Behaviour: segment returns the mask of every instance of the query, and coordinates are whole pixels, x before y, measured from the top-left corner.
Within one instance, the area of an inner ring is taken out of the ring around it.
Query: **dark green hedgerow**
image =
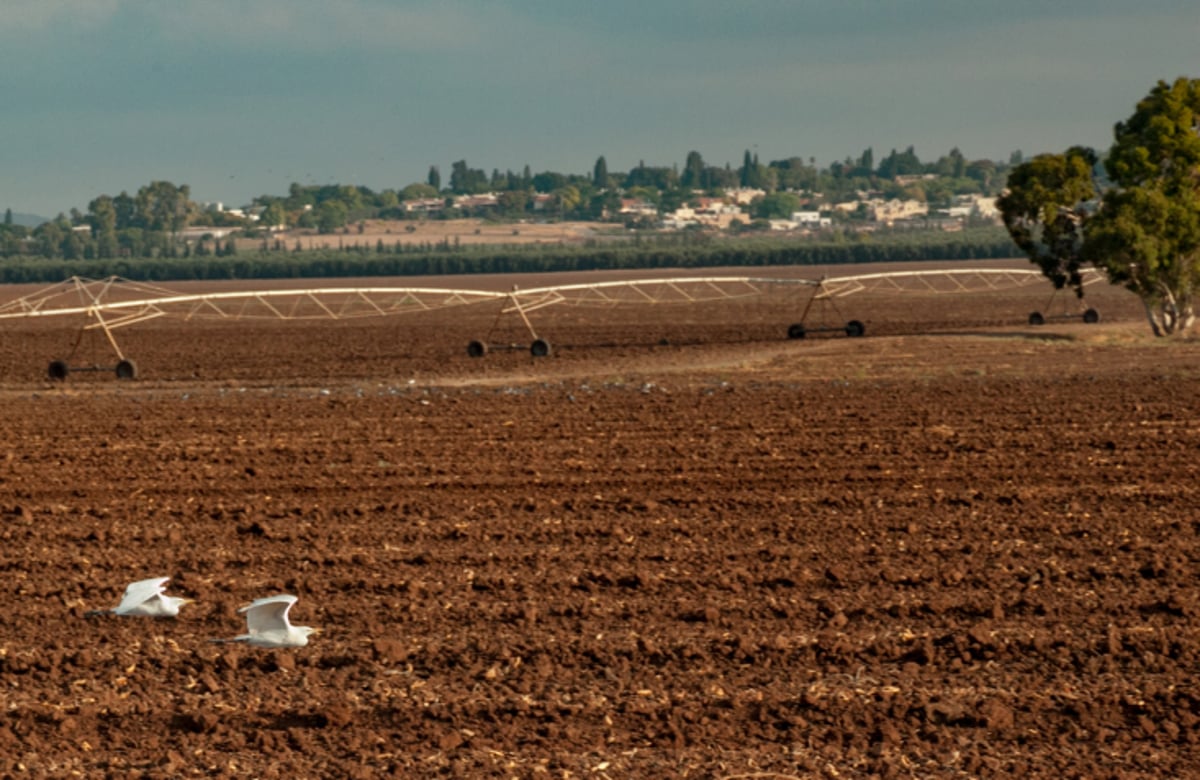
[[[559,271],[817,265],[1008,258],[1019,255],[1007,233],[998,228],[980,228],[951,233],[932,231],[907,232],[861,239],[805,240],[771,238],[707,239],[685,237],[578,246],[559,245],[455,247],[443,245],[422,248],[377,246],[293,251],[262,251],[224,256],[163,257],[69,261],[17,256],[0,262],[0,283],[54,283],[72,276],[95,278],[115,276],[142,281],[313,278],[555,272]]]

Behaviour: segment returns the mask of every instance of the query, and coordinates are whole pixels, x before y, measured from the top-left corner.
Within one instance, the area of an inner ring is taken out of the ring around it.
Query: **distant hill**
[[[48,218],[30,214],[13,212],[12,217],[13,224],[20,225],[32,228],[52,220]],[[0,211],[0,216],[4,213]]]

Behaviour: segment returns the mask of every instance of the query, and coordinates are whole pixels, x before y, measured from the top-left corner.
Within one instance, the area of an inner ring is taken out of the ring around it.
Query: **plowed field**
[[[116,332],[141,371],[134,382],[82,371],[57,384],[44,379],[46,362],[73,347],[79,323],[29,320],[0,326],[0,776],[237,777],[1169,777],[1200,773],[1200,587],[1200,342],[1153,340],[1132,296],[1114,289],[1088,291],[1103,321],[1024,324],[1049,290],[967,296],[848,297],[831,316],[864,321],[865,338],[819,332],[786,340],[787,313],[747,304],[589,312],[548,307],[533,318],[555,351],[540,359],[519,348],[468,358],[464,344],[484,332],[499,346],[529,337],[491,312],[325,323],[155,321]],[[278,651],[209,642],[243,632],[238,606],[280,591],[298,595],[292,620],[322,629],[305,648]],[[116,604],[128,581],[170,575],[169,592],[194,599],[175,620],[84,615]],[[87,333],[75,357],[111,361]]]

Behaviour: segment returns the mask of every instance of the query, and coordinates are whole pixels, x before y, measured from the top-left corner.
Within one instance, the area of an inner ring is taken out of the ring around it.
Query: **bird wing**
[[[246,616],[248,631],[251,634],[273,631],[286,631],[291,626],[288,617],[288,611],[297,600],[296,596],[288,594],[282,594],[259,599],[238,610]]]
[[[113,611],[119,614],[135,608],[149,600],[158,596],[165,590],[164,586],[170,577],[160,577],[133,582],[127,586],[121,601]]]

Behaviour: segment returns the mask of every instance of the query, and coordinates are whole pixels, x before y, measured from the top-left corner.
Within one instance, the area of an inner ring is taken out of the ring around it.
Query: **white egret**
[[[247,633],[228,639],[217,639],[212,641],[221,643],[238,642],[260,647],[276,648],[283,647],[301,647],[307,645],[309,634],[318,633],[320,629],[303,626],[293,626],[288,619],[288,612],[298,598],[287,593],[258,599],[239,609],[239,613],[245,614],[247,623]]]
[[[165,595],[165,584],[170,580],[168,576],[137,581],[128,585],[120,602],[114,609],[88,611],[87,615],[111,614],[122,616],[174,617],[178,615],[181,606],[193,601],[190,599]]]

